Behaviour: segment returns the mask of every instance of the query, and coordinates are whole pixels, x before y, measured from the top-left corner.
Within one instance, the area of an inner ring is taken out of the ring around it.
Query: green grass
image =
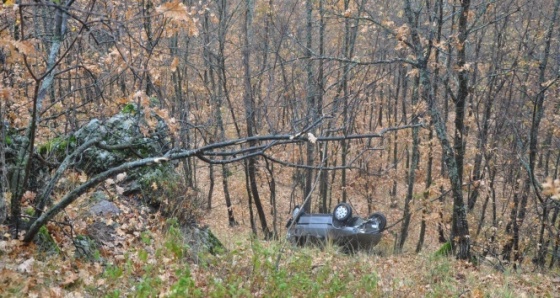
[[[263,241],[256,239],[247,239],[240,235],[228,240],[223,251],[216,254],[193,252],[187,244],[176,221],[170,220],[164,232],[150,231],[142,232],[131,246],[121,252],[120,257],[105,254],[102,261],[79,260],[77,265],[71,259],[65,262],[67,270],[75,270],[76,274],[82,270],[89,270],[92,279],[80,279],[64,291],[75,291],[97,297],[331,297],[454,297],[462,296],[491,297],[517,297],[520,292],[529,297],[533,296],[546,297],[555,295],[555,284],[548,275],[529,272],[498,272],[490,266],[478,266],[443,255],[435,255],[435,250],[424,255],[409,254],[391,255],[360,252],[350,255],[341,253],[339,247],[327,244],[323,247],[295,247],[283,241]],[[4,278],[5,286],[0,292],[15,297],[24,297],[29,290],[35,293],[64,284],[65,274],[51,274],[57,270],[63,256],[56,255],[34,264],[34,273],[43,277],[38,285],[30,284],[30,289],[24,288],[19,280],[26,274],[11,273]],[[552,276],[558,272],[551,272]]]

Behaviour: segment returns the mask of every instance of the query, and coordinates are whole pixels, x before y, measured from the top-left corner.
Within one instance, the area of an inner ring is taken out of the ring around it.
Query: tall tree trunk
[[[468,210],[471,211],[475,207],[479,194],[479,182],[483,177],[483,158],[486,153],[486,149],[488,140],[488,136],[492,114],[492,110],[495,102],[494,98],[497,93],[501,90],[505,83],[506,80],[498,81],[498,76],[493,76],[489,78],[487,85],[487,90],[488,90],[484,99],[483,116],[480,124],[481,127],[478,132],[476,147],[476,151],[472,176],[471,178],[474,184],[473,189],[468,198]],[[492,63],[490,73],[497,73],[502,64],[503,56],[504,56],[502,50],[504,43],[503,33],[505,32],[508,22],[506,17],[506,19],[501,27],[496,26],[497,33],[492,50]]]
[[[425,48],[420,40],[415,14],[412,9],[410,0],[405,0],[405,14],[409,24],[412,43],[416,58],[416,66],[419,70],[420,84],[422,91],[422,97],[428,102],[428,109],[433,122],[434,129],[442,147],[444,162],[447,167],[453,198],[453,209],[451,238],[453,242],[453,249],[458,259],[468,259],[470,255],[470,239],[465,205],[462,190],[462,178],[464,147],[462,136],[464,128],[464,106],[468,93],[468,77],[465,67],[465,51],[467,27],[467,20],[470,4],[469,0],[461,0],[461,12],[459,16],[459,45],[457,51],[457,63],[459,88],[455,104],[456,117],[455,122],[455,134],[453,147],[447,135],[446,126],[436,102],[430,82],[430,74],[427,68],[427,62],[431,54],[432,40]]]
[[[426,230],[426,217],[428,213],[428,201],[430,197],[430,189],[432,185],[433,159],[433,147],[434,133],[432,127],[434,123],[430,123],[430,127],[428,135],[428,142],[429,146],[428,151],[428,157],[426,167],[426,174],[425,187],[423,195],[422,216],[420,228],[419,237],[416,248],[416,253],[420,253],[424,242]],[[433,23],[437,19],[437,25],[436,42],[440,43],[442,38],[443,16],[443,0],[437,0],[437,3],[434,7],[434,15],[430,17],[430,22]],[[433,72],[433,79],[431,89],[435,98],[437,98],[439,92],[440,70],[439,64],[440,62],[440,51],[436,50],[434,54],[434,60],[435,68]]]
[[[250,66],[251,42],[250,42],[253,38],[252,27],[254,4],[253,0],[246,0],[246,6],[244,22],[243,51],[244,84],[244,101],[247,137],[251,137],[255,135],[255,105],[251,81],[251,70]],[[248,174],[248,181],[252,199],[254,200],[255,205],[265,239],[271,238],[272,234],[267,225],[266,217],[258,189],[257,180],[257,176],[256,157],[251,157],[247,159],[246,170]],[[248,143],[251,147],[256,146],[256,142],[252,141]]]
[[[15,229],[16,236],[19,231],[19,223],[21,211],[21,200],[28,184],[33,156],[36,133],[36,128],[40,121],[40,116],[43,109],[43,103],[46,97],[48,91],[51,87],[56,73],[54,70],[59,62],[59,54],[67,29],[68,16],[65,12],[74,1],[68,0],[65,3],[66,9],[57,9],[55,13],[53,28],[53,36],[48,55],[45,73],[39,77],[35,77],[35,88],[33,98],[32,117],[26,130],[26,137],[17,155],[17,162],[15,170],[10,180],[10,187],[12,195],[11,204],[11,220]],[[23,8],[19,7],[20,17],[23,16]]]
[[[465,115],[466,101],[468,94],[469,71],[466,67],[466,51],[468,32],[468,20],[470,5],[470,0],[461,0],[461,8],[459,13],[458,32],[457,61],[456,66],[458,73],[458,89],[455,101],[455,126],[453,151],[446,151],[446,163],[449,168],[449,175],[451,180],[453,196],[453,210],[451,239],[456,242],[454,248],[455,253],[459,259],[466,259],[470,258],[470,240],[468,224],[462,190],[464,161],[465,153],[465,145],[466,139],[463,138],[465,133],[465,125],[464,121]],[[446,149],[452,150],[450,147]]]
[[[345,135],[350,133],[349,112],[349,104],[348,79],[350,68],[349,63],[344,63],[341,85],[343,102],[343,126]],[[344,21],[344,40],[343,47],[344,58],[351,59],[351,31],[349,18],[345,18]],[[341,185],[342,195],[341,202],[347,202],[347,171],[345,167],[341,171]],[[341,140],[341,166],[347,166],[347,158],[349,146],[347,140]],[[344,0],[344,11],[348,11],[350,0]]]
[[[318,115],[323,115],[323,100],[325,89],[324,62],[321,58],[318,63],[317,84],[316,92],[317,98],[317,103]],[[320,178],[319,190],[321,201],[319,213],[328,213],[330,206],[328,206],[328,173],[322,172]],[[319,46],[319,56],[324,56],[325,52],[325,29],[326,25],[324,17],[325,15],[324,4],[324,0],[319,0]],[[321,151],[321,160],[325,160],[323,166],[327,166],[328,161],[327,157],[329,148],[328,144],[324,144],[323,148]],[[324,136],[324,133],[320,134]]]
[[[428,156],[426,167],[426,174],[425,187],[423,195],[422,208],[422,217],[420,227],[419,237],[416,248],[416,253],[419,253],[422,249],[425,237],[426,229],[426,217],[428,214],[428,201],[430,198],[430,189],[432,185],[433,158],[433,149],[432,145],[433,137],[433,131],[430,127],[428,138],[429,141]]]
[[[269,175],[268,176],[268,182],[270,190],[270,196],[271,214],[273,217],[273,235],[274,239],[277,239],[279,234],[278,235],[277,223],[278,215],[277,217],[276,188],[276,181],[274,177],[274,165],[273,163],[269,163],[268,160],[265,160],[267,170]]]
[[[354,54],[357,34],[359,26],[360,18],[367,0],[362,0],[361,2],[357,3],[358,7],[356,12],[357,16],[351,24],[351,17],[344,17],[344,33],[343,54],[345,59],[351,60]],[[343,124],[343,131],[345,135],[352,133],[352,117],[350,109],[350,103],[349,99],[351,95],[349,88],[350,71],[354,68],[350,63],[344,62],[342,77],[340,84],[342,92],[343,102],[342,112]],[[349,142],[346,140],[341,140],[341,165],[345,167],[341,171],[341,179],[342,199],[343,203],[347,201],[347,171],[346,167],[349,150]],[[344,11],[349,11],[350,5],[350,0],[344,0]]]
[[[8,191],[8,187],[7,168],[5,155],[6,143],[5,141],[7,136],[7,126],[3,123],[5,123],[5,105],[3,99],[0,102],[0,140],[3,140],[0,143],[0,224],[3,224],[7,219],[8,214],[8,210],[7,201],[5,195]]]
[[[406,71],[405,66],[400,65],[398,68],[398,74],[396,95],[392,113],[392,119],[393,117],[392,125],[397,126],[399,122],[398,116],[399,98],[399,94],[403,93],[402,94],[402,104],[403,108],[400,123],[406,123],[407,116],[404,108],[408,95],[408,80],[406,77]],[[398,134],[394,134],[393,138],[392,159],[392,166],[394,167],[394,171],[397,172],[399,163],[399,154],[398,156],[399,141]],[[395,209],[398,205],[397,194],[398,184],[398,180],[394,177],[390,193],[391,201],[390,207]],[[398,91],[402,90],[402,92]]]
[[[226,68],[225,63],[226,59],[225,49],[227,29],[227,0],[220,0],[218,3],[218,17],[219,21],[218,32],[218,52],[217,57],[219,88],[218,86],[219,93],[217,98],[218,102],[218,106],[217,119],[220,130],[220,138],[225,141],[225,128],[222,114],[223,98],[230,102],[226,76]],[[222,184],[228,217],[228,222],[229,226],[234,226],[238,224],[235,219],[229,187],[228,179],[229,175],[228,166],[224,164],[222,167]],[[231,113],[238,137],[241,135],[240,130],[235,119],[235,115],[233,111],[231,103],[230,108]]]
[[[553,13],[549,24],[545,41],[545,46],[543,55],[539,64],[539,75],[538,86],[545,88],[538,93],[534,101],[534,105],[533,112],[529,146],[529,171],[528,175],[533,188],[538,196],[539,188],[536,181],[534,170],[535,170],[536,158],[538,151],[538,134],[541,122],[544,112],[544,102],[547,85],[546,70],[550,53],[551,44],[553,39],[553,34],[560,4],[560,0],[556,0],[555,3]],[[548,212],[547,200],[543,201],[538,197],[542,207],[541,237],[539,239],[539,249],[537,253],[537,263],[539,266],[543,266],[545,261],[546,247],[547,247],[544,242],[544,229],[547,224]]]
[[[207,199],[207,204],[206,208],[207,210],[211,210],[212,208],[212,199],[214,191],[215,182],[214,165],[210,164],[209,167],[209,183]]]
[[[306,0],[306,48],[305,55],[307,59],[305,68],[307,76],[306,92],[307,112],[307,123],[314,123],[318,118],[318,112],[316,104],[316,87],[313,69],[312,51],[313,43],[313,0]],[[306,171],[305,182],[304,197],[306,198],[311,195],[313,181],[315,172],[313,168],[315,161],[315,144],[308,142],[306,145],[306,157],[307,159],[306,164],[309,166]],[[311,199],[305,201],[303,208],[306,212],[311,212]],[[310,132],[314,134],[316,130],[312,129]]]
[[[401,226],[400,237],[398,242],[397,251],[401,253],[408,235],[408,230],[411,218],[410,205],[414,195],[414,186],[416,178],[416,172],[419,162],[420,157],[419,148],[419,129],[417,126],[412,129],[412,145],[411,162],[408,169],[407,182],[407,190],[403,210],[403,222]],[[419,77],[416,77],[414,83],[411,105],[413,106],[417,105],[420,90],[420,82]],[[418,125],[418,116],[414,110],[411,116],[411,125]]]
[[[226,165],[222,165],[222,183],[224,195],[224,197],[226,205],[228,218],[228,223],[230,227],[236,226],[238,224],[236,220],[235,219],[231,197],[229,190],[228,183],[228,176],[229,174]]]
[[[558,214],[560,211],[558,208],[555,208],[551,221],[551,227],[552,227],[556,226],[556,222],[558,217]],[[557,253],[552,253],[552,254],[549,265],[549,269],[553,269],[552,268],[558,256]],[[554,240],[554,242],[552,252],[558,252],[559,250],[560,241],[556,240]],[[556,238],[558,235],[556,231],[556,233]]]

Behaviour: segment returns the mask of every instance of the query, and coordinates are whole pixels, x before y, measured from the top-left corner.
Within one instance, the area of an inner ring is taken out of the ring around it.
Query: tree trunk
[[[426,168],[426,174],[425,187],[423,195],[422,210],[422,216],[420,228],[419,237],[416,248],[416,253],[419,253],[422,249],[425,237],[426,229],[426,218],[428,211],[427,205],[430,198],[430,188],[432,185],[433,158],[433,149],[432,145],[433,137],[433,131],[434,130],[430,129],[428,137],[429,143],[429,147],[428,158]]]
[[[316,90],[318,115],[323,115],[323,100],[325,89],[324,60],[320,59],[318,63],[317,86]],[[328,174],[324,172],[320,175],[319,190],[321,200],[319,212],[322,213],[328,213],[330,206],[328,206]],[[322,57],[325,53],[325,29],[326,25],[324,17],[325,15],[324,4],[324,0],[319,0],[319,51],[319,55]],[[328,166],[328,153],[329,147],[326,143],[321,151],[321,158],[324,162],[324,166]]]
[[[445,152],[452,188],[453,196],[453,212],[451,238],[453,240],[457,239],[454,251],[459,259],[470,259],[470,241],[468,224],[466,214],[466,210],[462,190],[464,161],[465,153],[466,139],[463,139],[465,132],[465,125],[464,121],[465,115],[466,101],[468,94],[469,71],[466,67],[466,51],[468,32],[468,18],[470,6],[470,0],[461,0],[461,8],[459,13],[458,32],[457,61],[456,65],[458,73],[458,89],[455,102],[455,128],[453,149],[449,146]],[[441,130],[440,133],[445,133]]]
[[[273,235],[274,239],[278,239],[279,233],[278,235],[277,222],[278,217],[277,215],[276,192],[276,181],[274,177],[274,164],[269,163],[268,160],[265,160],[266,164],[266,168],[268,172],[268,182],[270,190],[270,196],[271,214],[273,217]]]
[[[8,191],[8,187],[7,168],[5,155],[6,143],[4,140],[6,140],[7,134],[5,122],[5,108],[4,101],[0,101],[0,140],[3,140],[0,143],[0,224],[2,224],[7,220],[8,212],[7,199],[6,201],[5,195]]]
[[[560,4],[560,0],[556,0],[555,3],[552,17],[549,24],[545,41],[545,46],[543,55],[539,64],[539,86],[546,89],[541,90],[537,95],[534,102],[533,116],[530,136],[529,151],[529,176],[531,184],[535,190],[535,192],[539,192],[539,188],[536,181],[534,170],[535,170],[536,158],[538,151],[538,141],[537,141],[540,125],[544,112],[544,102],[547,85],[546,80],[546,71],[548,60],[550,53],[551,44],[553,37],[553,33]],[[546,247],[544,237],[544,231],[548,218],[548,211],[547,200],[542,200],[539,195],[538,199],[542,206],[541,231],[539,241],[539,249],[537,253],[537,265],[544,266],[544,257],[546,253]]]
[[[467,87],[468,79],[467,73],[464,67],[468,9],[470,5],[469,0],[462,0],[461,5],[461,13],[459,17],[459,44],[457,52],[457,59],[459,88],[455,105],[456,112],[454,146],[452,146],[447,134],[446,125],[442,118],[438,107],[436,103],[433,91],[430,87],[430,74],[427,67],[427,63],[432,49],[432,41],[430,40],[425,48],[421,41],[417,27],[418,23],[415,12],[413,12],[410,0],[405,0],[405,14],[409,25],[412,44],[416,59],[416,66],[419,72],[420,85],[422,89],[422,98],[426,100],[435,131],[443,150],[444,162],[448,170],[453,198],[453,209],[451,239],[453,240],[453,250],[459,259],[470,259],[470,238],[462,190],[462,176],[464,148],[462,137],[464,126],[464,106],[468,91]]]
[[[207,199],[207,205],[206,209],[209,210],[213,209],[212,208],[212,199],[214,190],[215,182],[214,167],[211,163],[211,165],[209,165],[209,185]]]
[[[54,69],[60,62],[58,57],[60,50],[67,28],[68,15],[65,13],[66,9],[56,10],[54,21],[53,36],[47,60],[47,67],[45,73],[39,77],[35,77],[35,89],[33,97],[33,103],[32,118],[26,130],[26,138],[17,154],[17,160],[16,169],[11,178],[10,185],[10,189],[12,194],[11,205],[11,221],[15,228],[15,236],[19,231],[19,225],[21,210],[21,200],[27,186],[29,178],[33,156],[35,139],[36,128],[39,124],[44,100],[50,87],[52,86],[55,73]],[[73,1],[67,1],[70,6]],[[22,15],[22,9],[20,6],[20,15]]]
[[[246,0],[245,22],[244,22],[243,51],[244,85],[244,103],[245,111],[247,136],[251,137],[255,135],[255,105],[252,88],[251,81],[250,54],[251,52],[251,45],[250,41],[253,39],[252,26],[254,4],[253,0]],[[246,171],[248,172],[248,180],[250,192],[255,204],[261,225],[262,231],[266,240],[271,237],[271,233],[267,225],[266,217],[259,193],[257,182],[257,176],[256,157],[249,157],[247,161]],[[257,144],[253,141],[249,141],[249,145],[253,147]]]
[[[411,162],[408,169],[407,182],[407,190],[403,210],[403,222],[401,226],[400,237],[397,248],[397,252],[402,252],[408,234],[408,230],[411,218],[410,205],[414,195],[414,186],[416,178],[416,172],[419,162],[420,157],[419,146],[419,128],[415,126],[412,130],[412,151]],[[420,86],[420,82],[419,77],[416,77],[414,83],[411,105],[413,106],[417,105],[418,101]],[[417,116],[414,110],[411,116],[411,125],[418,125],[418,114]]]
[[[313,38],[313,0],[306,0],[306,47],[305,56],[308,58],[305,67],[307,78],[306,88],[307,118],[307,123],[314,123],[318,118],[318,113],[316,105],[316,93],[315,80],[313,70],[313,61],[311,58],[312,54]],[[307,159],[306,163],[308,167],[306,172],[304,196],[306,198],[311,195],[312,186],[315,171],[313,169],[315,157],[315,144],[308,142],[306,145],[306,157]],[[301,208],[307,212],[311,212],[311,206],[312,200],[305,200],[305,204]],[[316,134],[313,128],[310,133]]]

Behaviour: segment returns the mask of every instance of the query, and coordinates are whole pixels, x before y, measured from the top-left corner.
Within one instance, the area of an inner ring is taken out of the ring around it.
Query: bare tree
[[[254,6],[254,2],[250,0],[245,1],[244,28],[243,62],[244,72],[244,97],[245,119],[247,134],[249,138],[254,136],[256,131],[256,107],[254,99],[253,89],[251,79],[252,74],[250,61],[251,55],[251,42],[253,39],[253,31],[252,27]],[[248,157],[246,167],[248,182],[248,191],[250,191],[250,199],[254,200],[261,226],[262,231],[267,239],[273,236],[267,225],[266,217],[260,196],[257,184],[257,160],[253,157]],[[250,146],[255,146],[255,143],[250,143]]]
[[[44,111],[44,102],[47,97],[47,92],[51,88],[56,73],[56,69],[63,59],[68,53],[79,37],[79,34],[72,39],[64,52],[60,53],[63,42],[66,38],[68,20],[70,16],[67,12],[75,2],[72,0],[67,0],[62,4],[54,7],[54,21],[52,24],[52,31],[53,37],[50,41],[50,46],[45,69],[41,73],[37,73],[28,62],[26,54],[23,59],[28,72],[34,81],[33,102],[31,119],[25,133],[26,137],[17,154],[17,163],[10,179],[10,189],[12,194],[11,207],[11,219],[17,233],[19,229],[21,209],[21,199],[28,185],[31,173],[31,167],[33,158],[37,127],[41,121],[41,115]],[[19,17],[22,22],[25,20],[24,15],[25,6],[21,4],[18,8]],[[19,27],[22,38],[25,38],[26,23],[21,23]],[[87,14],[78,33],[80,33],[86,28],[85,23],[90,14]],[[89,3],[89,9],[91,10],[94,3]]]

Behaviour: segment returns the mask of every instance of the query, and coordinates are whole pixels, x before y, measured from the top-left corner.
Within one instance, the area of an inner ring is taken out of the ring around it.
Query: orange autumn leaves
[[[197,24],[199,18],[195,18],[198,13],[194,7],[190,8],[185,5],[180,1],[173,1],[164,3],[156,8],[156,12],[160,13],[172,23],[176,29],[180,28],[184,30],[185,29],[189,36],[198,36],[199,32]]]

